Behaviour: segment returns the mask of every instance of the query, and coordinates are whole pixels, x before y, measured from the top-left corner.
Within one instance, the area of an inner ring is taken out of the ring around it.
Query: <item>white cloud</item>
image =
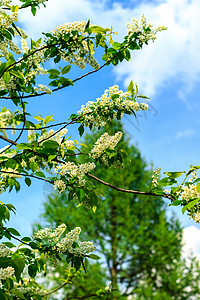
[[[118,31],[120,36],[125,33],[125,24],[132,16],[139,17],[143,12],[149,21],[156,25],[168,25],[168,31],[160,33],[157,40],[142,50],[133,54],[133,61],[119,65],[114,71],[117,78],[122,80],[126,86],[131,79],[139,84],[143,93],[151,96],[163,87],[167,87],[171,80],[177,80],[182,84],[182,88],[178,91],[178,95],[182,95],[190,91],[200,77],[200,61],[199,56],[200,40],[198,37],[200,30],[199,14],[200,8],[200,0],[167,0],[163,3],[142,3],[138,6],[133,8],[125,8],[119,3],[114,3],[109,9],[106,5],[106,0],[102,1],[76,0],[50,0],[46,3],[47,9],[41,8],[34,19],[29,12],[23,12],[21,20],[25,25],[25,29],[35,37],[40,31],[47,31],[62,23],[78,20],[86,20],[90,18],[92,22],[106,26],[113,26]]]
[[[190,227],[186,227],[183,231],[183,240],[185,243],[184,247],[183,248],[183,257],[187,258],[191,253],[191,250],[195,256],[200,260],[200,229],[194,226],[188,226]]]
[[[177,133],[175,138],[177,139],[189,137],[193,135],[195,134],[193,133],[195,133],[193,129],[188,129],[184,131],[181,131]]]

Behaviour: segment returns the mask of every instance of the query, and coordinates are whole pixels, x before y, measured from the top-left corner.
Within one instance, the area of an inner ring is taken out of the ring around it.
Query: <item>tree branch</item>
[[[8,171],[4,171],[0,170],[0,173],[10,174],[19,176],[28,177],[35,178],[39,180],[42,180],[51,184],[53,184],[53,182],[48,180],[44,178],[33,175],[28,174],[18,173]]]
[[[143,195],[156,196],[160,196],[173,200],[169,194],[158,195],[158,194],[151,192],[146,192],[131,190],[129,190],[117,187],[100,179],[97,177],[89,173],[86,173],[87,176],[91,178],[92,178],[100,183],[109,187],[118,191],[128,193],[139,195]]]
[[[71,81],[74,83],[77,81],[78,81],[85,77],[98,71],[104,67],[109,63],[111,62],[106,62],[97,69],[96,69],[84,74],[77,78]],[[48,95],[47,94],[46,92],[42,92],[44,93],[30,95],[24,96],[23,95],[23,99],[36,97],[44,95]],[[18,99],[18,97],[9,97],[1,96],[0,98],[3,99]],[[54,92],[60,90],[64,88],[66,88],[66,86],[61,86],[63,87],[59,87],[52,90],[52,92]]]
[[[0,227],[10,235],[10,237],[11,237],[16,240],[25,245],[31,247],[29,245],[16,237],[10,233],[8,229],[6,229],[0,222]]]

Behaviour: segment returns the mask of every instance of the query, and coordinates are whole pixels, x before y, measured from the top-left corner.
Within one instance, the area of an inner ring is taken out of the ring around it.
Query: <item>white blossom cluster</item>
[[[21,178],[21,177],[20,173],[13,169],[9,167],[10,168],[1,168],[0,173],[1,171],[1,176],[4,180],[8,175],[10,178]]]
[[[0,280],[4,280],[10,277],[14,274],[15,271],[13,267],[9,267],[5,268],[0,268]]]
[[[66,175],[67,173],[72,177],[78,177],[78,182],[80,186],[83,186],[85,184],[85,180],[83,178],[87,172],[89,172],[95,168],[97,166],[92,162],[90,162],[82,164],[77,165],[73,162],[69,162],[61,164],[60,164],[54,167],[54,169],[55,173],[59,173],[61,175]],[[61,184],[60,181],[59,184]]]
[[[43,296],[49,292],[41,287],[37,287],[31,286],[33,287],[26,286],[28,287],[23,286],[21,287],[19,287],[14,290],[17,290],[21,292],[21,293],[26,294],[28,293],[30,296]]]
[[[154,174],[152,176],[152,186],[156,187],[157,185],[160,174],[160,172],[161,168],[157,168],[154,172]]]
[[[79,236],[81,231],[81,227],[77,227],[69,232],[68,232],[64,238],[60,239],[61,235],[63,234],[66,229],[66,225],[62,224],[56,228],[53,232],[51,228],[47,228],[40,230],[34,234],[34,236],[41,239],[45,238],[49,239],[50,243],[50,244],[54,244],[54,249],[62,253],[68,252],[73,254],[82,255],[86,254],[95,250],[96,250],[96,248],[93,244],[93,243],[89,241],[79,242]],[[73,244],[75,241],[78,245],[78,247],[73,248]]]
[[[0,0],[0,7],[8,7],[10,4],[12,0]]]
[[[11,253],[10,249],[3,244],[0,244],[0,257],[4,257],[9,255]]]
[[[197,222],[195,223],[200,223],[200,212],[199,211],[194,215],[193,219]]]
[[[119,142],[121,140],[122,136],[122,132],[118,131],[115,135],[111,136],[106,132],[102,135],[101,136],[96,142],[92,150],[91,151],[91,155],[94,159],[100,157],[102,153],[103,153],[105,149],[111,149],[113,150]]]
[[[199,198],[200,196],[200,192],[199,194],[196,188],[196,185],[192,184],[188,185],[190,186],[183,186],[182,189],[183,190],[180,195],[182,199],[183,201],[183,199],[187,201],[189,201],[191,199]]]
[[[42,229],[35,233],[34,236],[41,239],[46,238],[52,239],[54,241],[52,242],[57,242],[66,229],[66,225],[63,223],[54,230],[52,232],[52,228],[48,228]]]
[[[38,87],[34,87],[34,88],[36,92],[41,91],[45,92],[47,94],[52,94],[52,90],[48,87],[47,86],[42,84],[38,84]]]
[[[43,64],[45,60],[44,57],[44,55],[45,49],[42,49],[44,46],[45,45],[38,42],[37,46],[34,46],[33,49],[30,50],[34,52],[34,54],[26,58],[26,64],[29,69],[29,71],[25,78],[25,82],[27,83],[37,76],[40,75],[47,74],[47,70],[43,68]],[[27,54],[29,50],[29,47],[27,42],[25,39],[21,39],[21,46],[23,54]],[[50,93],[51,90],[47,87],[46,88],[46,90],[44,90],[45,88],[45,86],[41,84],[42,85],[38,84],[38,87],[35,87],[36,91],[39,90],[41,90],[43,88],[44,91]],[[36,51],[39,49],[41,49],[40,51]]]
[[[68,133],[68,129],[65,128],[56,133],[53,129],[52,129],[48,131],[44,130],[42,131],[41,135],[38,140],[42,146],[43,142],[41,141],[45,140],[43,141],[49,140],[53,140],[61,144],[63,137]],[[28,133],[27,140],[31,142],[37,139],[37,135],[36,131],[32,130],[29,130]]]
[[[66,185],[64,181],[59,179],[60,180],[55,180],[54,183],[54,189],[57,190],[58,189],[60,193],[64,192],[66,189]]]
[[[36,284],[37,283],[33,280],[29,278],[23,278],[23,284],[22,281],[20,285],[19,282],[17,285],[15,282],[14,289],[15,290],[17,290],[24,294],[27,294],[31,296],[42,296],[48,293],[47,289],[46,291],[42,286],[35,286]]]
[[[96,248],[93,244],[93,243],[89,241],[79,242],[78,242],[81,229],[80,227],[76,227],[75,229],[70,231],[66,236],[67,237],[63,238],[56,246],[58,251],[59,250],[62,254],[63,253],[67,251],[70,253],[79,255],[83,255],[96,250]],[[74,242],[76,242],[78,243],[78,247],[77,248],[73,248],[72,246]]]
[[[0,26],[1,30],[7,29],[10,27],[14,30],[14,34],[16,35],[20,35],[19,34],[16,29],[12,26],[13,22],[17,20],[18,16],[18,12],[14,12],[10,14],[9,14],[7,10],[6,10],[2,8],[10,5],[10,1],[1,1],[0,4]],[[0,46],[0,54],[6,58],[10,50],[17,54],[21,54],[21,51],[19,47],[11,40],[7,38],[4,38],[4,41],[1,41]],[[0,83],[0,87],[2,84],[1,79]]]
[[[86,68],[86,64],[88,64],[95,69],[99,69],[99,65],[93,55],[94,51],[94,47],[91,45],[89,49],[86,41],[82,41],[82,47],[78,48],[79,49],[71,47],[70,50],[70,54],[66,56],[64,52],[60,52],[61,59],[65,61],[75,65],[82,69]],[[80,22],[66,23],[57,27],[52,31],[50,33],[58,38],[60,35],[64,38],[65,33],[66,34],[70,34],[70,37],[75,40],[76,38],[72,33],[73,31],[77,31],[83,35],[87,35],[84,32],[86,24],[85,20]]]
[[[128,35],[130,36],[135,33],[139,33],[139,40],[142,42],[148,42],[149,40],[153,40],[153,42],[156,38],[156,34],[161,31],[168,29],[166,28],[168,27],[164,26],[155,27],[155,29],[151,23],[147,23],[146,19],[144,15],[142,15],[140,21],[139,25],[138,22],[136,18],[132,18],[131,21],[131,23],[127,22],[127,27]]]
[[[0,149],[0,157],[4,156],[8,158],[12,158],[16,153],[16,151],[12,149],[8,149],[7,151],[7,148],[9,148],[9,145],[6,145],[6,146]]]
[[[13,115],[10,110],[5,110],[7,111],[2,110],[4,111],[0,112],[0,127],[4,128],[8,126],[9,125],[11,125],[13,128],[15,125],[13,121]]]
[[[124,113],[133,114],[133,111],[146,110],[148,109],[148,104],[144,103],[139,103],[135,101],[136,94],[134,98],[130,92],[124,92],[120,90],[118,85],[114,85],[105,91],[101,97],[96,99],[96,102],[90,100],[86,105],[82,105],[80,110],[78,112],[79,115],[83,115],[84,119],[84,126],[89,126],[91,124],[95,126],[103,126],[109,121],[113,119],[117,119],[117,112],[121,113],[120,117],[122,117]],[[108,114],[112,109],[113,113],[113,118]]]
[[[191,174],[192,177],[187,181],[192,182],[199,177],[198,176],[198,175],[196,170],[194,170]],[[192,166],[192,165],[191,164],[191,166]]]
[[[75,142],[72,140],[66,140],[63,144],[63,146],[67,149],[73,149],[75,145]]]

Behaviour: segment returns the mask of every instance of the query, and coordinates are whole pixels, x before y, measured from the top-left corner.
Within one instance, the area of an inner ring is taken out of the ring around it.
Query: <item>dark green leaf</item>
[[[80,137],[81,136],[82,136],[84,132],[84,126],[82,125],[80,125],[78,129]]]
[[[88,254],[88,257],[94,260],[98,260],[102,258],[94,254],[90,254],[89,256]]]
[[[20,281],[20,278],[25,266],[25,262],[23,258],[19,257],[15,258],[12,262],[12,264],[15,270],[15,274],[14,274],[18,282]]]
[[[13,235],[17,236],[21,236],[19,232],[14,228],[7,228],[8,231]]]
[[[25,182],[27,185],[28,186],[32,185],[31,184],[31,179],[27,177],[25,177]]]
[[[62,74],[66,74],[70,71],[71,67],[71,65],[68,65],[64,67],[61,72]]]

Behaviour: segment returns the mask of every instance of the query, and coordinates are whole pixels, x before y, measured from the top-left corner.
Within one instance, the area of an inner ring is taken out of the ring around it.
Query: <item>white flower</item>
[[[190,186],[184,186],[182,187],[183,191],[181,193],[181,198],[187,201],[191,199],[198,198],[200,197],[200,193],[197,192],[196,185],[192,184],[188,185]]]
[[[0,280],[4,280],[10,277],[14,274],[15,271],[13,267],[9,267],[5,268],[0,268]]]
[[[106,132],[97,140],[92,150],[91,151],[92,154],[90,155],[94,158],[97,158],[103,153],[105,149],[114,149],[118,143],[121,139],[122,135],[122,132],[118,132],[113,136],[111,136]]]
[[[9,255],[10,253],[11,252],[9,248],[7,248],[4,244],[0,244],[0,257],[4,257]]]

